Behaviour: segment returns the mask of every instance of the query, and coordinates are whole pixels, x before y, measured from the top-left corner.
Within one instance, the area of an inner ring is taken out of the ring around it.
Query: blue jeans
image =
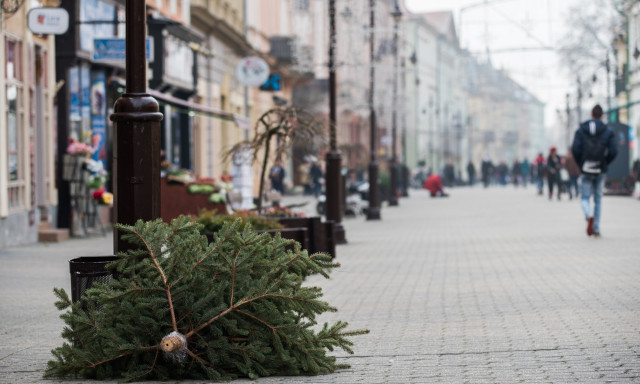
[[[601,208],[601,201],[603,194],[605,175],[603,174],[592,175],[586,174],[582,174],[581,183],[581,205],[586,219],[592,216],[594,217],[594,233],[600,233],[599,226]],[[590,201],[592,194],[594,199],[594,204],[593,215],[591,208]]]
[[[543,180],[543,176],[537,176],[537,187],[539,194],[542,194],[543,190],[543,186],[544,182]]]
[[[578,176],[570,176],[568,188],[569,198],[572,199],[573,197],[573,191],[575,191],[576,198],[579,194],[578,183]]]

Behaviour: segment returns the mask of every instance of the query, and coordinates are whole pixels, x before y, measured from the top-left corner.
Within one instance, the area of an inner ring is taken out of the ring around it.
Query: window
[[[294,8],[295,10],[304,11],[308,11],[309,9],[309,0],[294,0]]]
[[[25,123],[23,101],[23,83],[22,62],[21,58],[22,52],[22,44],[18,41],[7,38],[5,46],[6,64],[5,62],[6,78],[6,87],[5,89],[7,101],[5,112],[5,117],[7,125],[7,143],[9,190],[8,189],[9,203],[9,210],[15,210],[25,207],[25,162],[23,158],[21,149],[24,147],[23,138],[23,134],[25,130]]]

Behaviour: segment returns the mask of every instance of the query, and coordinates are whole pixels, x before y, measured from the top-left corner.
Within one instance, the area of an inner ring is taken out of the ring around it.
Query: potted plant
[[[285,226],[279,222],[277,218],[259,214],[255,211],[244,211],[237,211],[232,214],[220,214],[215,211],[201,211],[195,220],[203,226],[202,232],[210,242],[214,239],[215,233],[222,229],[225,224],[239,220],[241,230],[248,226],[258,233],[268,233],[272,235],[278,234],[284,238],[294,240],[299,243],[303,249],[309,250],[309,237],[307,229],[302,227]],[[293,249],[292,243],[288,248]]]
[[[255,133],[252,140],[239,143],[234,146],[226,153],[226,157],[230,158],[236,153],[243,153],[248,150],[253,153],[254,161],[258,159],[258,155],[262,155],[261,168],[257,206],[257,211],[261,212],[264,193],[265,176],[268,164],[271,158],[279,159],[283,157],[295,142],[310,142],[325,138],[324,131],[325,122],[318,119],[311,113],[295,107],[276,107],[262,114],[255,125]]]
[[[210,237],[213,238],[213,234],[222,229],[225,224],[239,220],[240,226],[240,230],[243,230],[248,224],[255,230],[261,230],[280,229],[285,227],[277,222],[277,220],[263,215],[260,215],[252,211],[237,211],[232,214],[220,214],[215,211],[201,211],[195,220],[201,225],[203,234],[211,234]]]

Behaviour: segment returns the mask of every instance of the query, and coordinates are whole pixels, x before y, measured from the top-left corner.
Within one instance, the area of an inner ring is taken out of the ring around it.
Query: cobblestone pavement
[[[311,377],[281,377],[258,379],[257,383],[576,383],[640,382],[640,237],[638,233],[639,201],[626,197],[605,197],[601,225],[603,238],[588,238],[585,233],[586,224],[577,201],[550,201],[530,189],[500,188],[482,189],[454,188],[449,199],[431,199],[422,191],[411,191],[411,197],[400,200],[400,207],[383,207],[381,221],[367,221],[362,217],[344,219],[348,244],[339,246],[337,259],[342,265],[329,280],[314,277],[307,282],[324,288],[325,299],[340,310],[324,317],[321,321],[347,320],[353,328],[369,328],[372,333],[355,338],[355,355],[338,354],[340,362],[351,364],[351,368],[330,375]],[[0,383],[45,382],[41,377],[52,348],[60,344],[61,321],[53,305],[52,286],[69,288],[67,260],[77,256],[106,254],[113,248],[110,237],[67,241],[61,244],[29,246],[0,251],[0,335]]]

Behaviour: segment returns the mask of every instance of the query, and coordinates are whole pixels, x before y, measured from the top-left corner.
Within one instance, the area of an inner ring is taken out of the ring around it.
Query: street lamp
[[[375,76],[374,55],[375,51],[374,47],[375,41],[374,35],[375,21],[375,0],[369,0],[370,8],[370,78],[369,97],[370,119],[370,152],[369,179],[369,206],[367,210],[367,220],[381,220],[378,180],[378,165],[376,161],[376,153],[375,155],[377,137],[374,101],[374,82]]]
[[[160,218],[160,169],[161,133],[160,122],[164,116],[159,112],[159,106],[156,100],[146,93],[147,86],[145,49],[146,39],[146,5],[144,1],[134,0],[126,0],[126,33],[125,64],[126,92],[115,102],[114,111],[110,118],[114,123],[113,170],[114,176],[113,181],[115,222],[133,226],[139,218],[146,221]],[[123,252],[133,246],[120,239],[117,229],[114,229],[114,253]]]
[[[341,223],[342,214],[341,203],[342,203],[343,187],[341,171],[341,152],[337,149],[336,126],[337,122],[336,89],[336,70],[335,59],[336,39],[335,0],[329,0],[329,31],[330,35],[329,48],[329,122],[330,150],[325,156],[326,166],[326,217],[328,221],[334,221],[334,232],[337,244],[343,244],[347,242],[344,228]]]
[[[398,25],[402,16],[402,12],[396,0],[394,2],[394,9],[391,14],[394,20],[394,34],[393,38],[394,46],[394,68],[393,91],[392,130],[392,154],[390,164],[390,183],[389,206],[398,206],[398,196],[397,198],[398,182],[397,155],[397,107],[398,109],[397,100],[398,63],[398,53],[399,49],[398,44]]]

